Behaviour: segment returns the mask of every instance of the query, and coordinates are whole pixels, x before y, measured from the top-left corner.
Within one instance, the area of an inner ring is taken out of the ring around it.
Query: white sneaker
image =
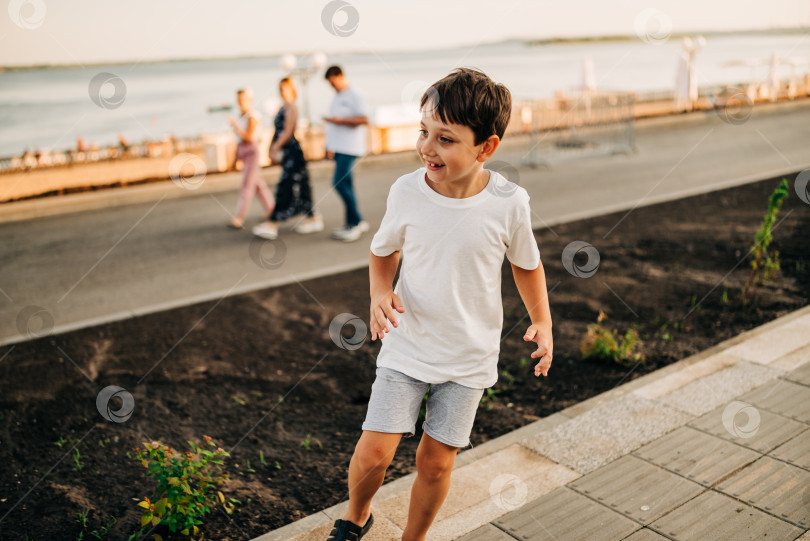
[[[355,226],[344,226],[340,228],[333,230],[332,235],[335,238],[341,237],[349,231],[353,229],[358,228],[361,233],[369,231],[369,225],[366,221],[361,221]]]
[[[320,215],[310,218],[306,219],[294,228],[294,231],[300,234],[308,234],[322,231],[324,228],[324,224],[322,219]]]
[[[369,230],[369,223],[362,221],[355,226],[343,228],[343,229],[335,231],[332,236],[336,239],[345,242],[353,242],[361,238],[362,234]]]
[[[345,226],[341,228],[334,230],[332,234],[333,237],[341,237],[351,230],[356,229],[360,231],[361,233],[369,231],[369,224],[365,221],[361,221],[355,226]]]
[[[266,221],[257,225],[252,228],[252,233],[256,236],[269,240],[274,240],[278,238],[278,229],[276,224],[272,222]]]

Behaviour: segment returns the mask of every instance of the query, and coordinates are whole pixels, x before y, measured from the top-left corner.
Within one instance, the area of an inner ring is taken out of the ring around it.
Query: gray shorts
[[[383,367],[377,367],[365,421],[362,426],[363,430],[391,433],[402,433],[407,437],[413,436],[424,395],[428,393],[425,421],[422,426],[424,432],[438,441],[454,447],[466,447],[471,443],[469,438],[478,406],[484,390],[467,387],[454,382],[448,382],[432,385],[413,378],[399,371]]]

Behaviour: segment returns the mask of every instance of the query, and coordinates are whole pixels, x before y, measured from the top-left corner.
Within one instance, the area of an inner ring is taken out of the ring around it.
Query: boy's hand
[[[540,360],[534,369],[535,376],[539,377],[541,375],[547,376],[552,360],[553,342],[551,330],[549,325],[532,324],[527,330],[524,336],[524,341],[532,341],[537,343],[537,350],[531,353],[531,358],[540,358]]]
[[[377,338],[383,339],[385,332],[391,332],[388,324],[389,320],[393,326],[397,328],[398,324],[396,317],[396,312],[404,313],[405,310],[399,297],[391,289],[372,298],[370,312],[370,320],[371,340],[373,341]]]

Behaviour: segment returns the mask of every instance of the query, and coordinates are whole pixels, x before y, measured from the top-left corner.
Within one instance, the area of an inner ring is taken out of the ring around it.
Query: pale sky
[[[8,10],[0,15],[0,66],[43,64],[87,64],[103,62],[137,62],[163,59],[267,55],[290,52],[299,53],[376,52],[426,50],[457,46],[471,46],[511,38],[581,37],[603,35],[638,35],[638,31],[683,33],[702,31],[810,27],[810,0],[770,0],[755,3],[730,0],[458,0],[449,3],[432,0],[233,0],[229,2],[209,0],[140,0],[136,1],[68,0],[6,0]]]

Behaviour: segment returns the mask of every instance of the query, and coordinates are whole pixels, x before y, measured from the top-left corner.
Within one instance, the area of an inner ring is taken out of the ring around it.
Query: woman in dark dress
[[[304,234],[320,231],[324,228],[321,216],[314,211],[308,171],[301,147],[294,134],[298,116],[295,85],[290,78],[285,78],[280,81],[279,90],[284,103],[274,119],[275,131],[269,150],[271,159],[278,164],[278,154],[282,152],[281,159],[282,172],[276,191],[276,204],[266,221],[253,228],[253,234],[270,240],[278,238],[278,222],[284,221],[294,216],[303,214],[307,217],[294,228],[296,232]]]

